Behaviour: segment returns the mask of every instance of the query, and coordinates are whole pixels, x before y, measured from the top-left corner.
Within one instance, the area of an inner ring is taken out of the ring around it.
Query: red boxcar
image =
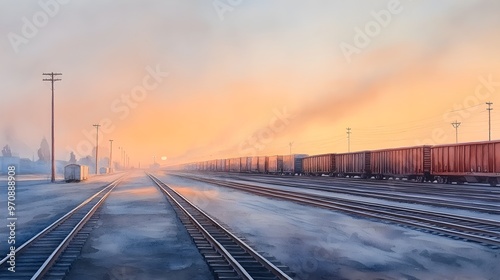
[[[268,173],[268,157],[266,156],[261,156],[259,157],[258,158],[258,172],[261,173]]]
[[[282,173],[283,169],[283,156],[276,155],[274,156],[269,156],[268,159],[268,173],[276,174],[281,173]]]
[[[224,168],[226,168],[222,171],[227,172],[231,171],[230,170],[231,159],[230,161],[230,159],[225,159],[225,163]]]
[[[432,161],[431,174],[441,183],[458,182],[456,183],[471,182],[489,183],[494,186],[500,182],[500,141],[492,141],[488,142],[482,142],[466,143],[432,146]]]
[[[297,173],[301,173],[302,171],[302,159],[308,155],[304,154],[293,154],[291,155],[283,155],[283,172],[284,174],[293,175]]]
[[[229,165],[229,172],[240,172],[241,170],[241,158],[237,157],[239,158],[233,158],[229,159],[230,164]]]
[[[414,147],[408,147],[371,151],[370,162],[371,175],[379,179],[386,177],[401,178],[415,179],[420,182],[431,179],[430,175],[431,167],[431,146],[418,146]]]
[[[225,170],[225,160],[223,159],[217,159],[216,162],[216,171],[217,171],[221,172]]]
[[[250,172],[251,168],[251,157],[241,157],[240,160],[240,172]]]
[[[305,157],[302,160],[302,173],[308,175],[334,175],[335,169],[335,154],[324,154],[322,155],[317,155]]]
[[[339,177],[354,176],[359,176],[362,178],[366,178],[371,176],[370,159],[370,151],[361,151],[363,152],[358,152],[339,154],[335,154],[336,173]]]
[[[257,173],[255,172],[259,172],[259,157],[255,156],[254,156],[250,158],[250,172]]]

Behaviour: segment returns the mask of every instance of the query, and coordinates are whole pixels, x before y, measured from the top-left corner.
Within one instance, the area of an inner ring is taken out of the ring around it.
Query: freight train
[[[324,175],[340,177],[359,177],[364,179],[373,178],[377,179],[404,178],[421,182],[455,183],[462,184],[466,182],[473,183],[489,183],[492,187],[500,183],[500,140],[495,141],[464,143],[432,146],[428,145],[377,150],[362,151],[347,153],[334,153],[309,156],[301,154],[289,155],[259,156],[212,160],[187,164],[171,167],[171,169],[206,171],[236,172],[319,176]]]

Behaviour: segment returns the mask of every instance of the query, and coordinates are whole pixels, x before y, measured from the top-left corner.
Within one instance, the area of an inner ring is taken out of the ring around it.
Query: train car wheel
[[[497,185],[497,179],[495,178],[489,178],[488,181],[489,185],[493,187],[496,187]]]
[[[439,176],[438,178],[437,176],[437,183],[442,184],[444,184],[448,181],[443,177]]]

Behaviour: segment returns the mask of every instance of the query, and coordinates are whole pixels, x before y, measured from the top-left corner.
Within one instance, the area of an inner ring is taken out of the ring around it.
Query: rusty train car
[[[302,159],[308,156],[305,154],[292,154],[290,155],[284,155],[282,156],[283,164],[282,173],[288,175],[302,174]]]
[[[274,174],[278,174],[282,173],[283,169],[283,156],[277,155],[273,156],[269,156],[268,159],[268,164],[267,173]]]
[[[493,186],[500,184],[500,140],[485,142],[475,142],[432,146],[428,145],[346,153],[334,153],[310,156],[304,155],[287,155],[242,157],[194,163],[183,165],[179,168],[189,170],[231,172],[248,172],[268,174],[279,174],[324,175],[340,177],[353,177],[382,179],[397,178],[404,178],[421,182],[455,183],[462,184],[466,182],[473,183],[488,183]]]
[[[370,161],[371,151],[363,151],[361,152],[346,153],[340,154],[335,154],[336,171],[337,177],[349,177],[358,176],[365,179],[371,176],[371,172]]]
[[[371,151],[370,160],[370,165],[371,175],[378,179],[391,178],[405,178],[422,182],[431,180],[431,146],[418,146],[414,147],[406,147]]]
[[[258,159],[258,172],[261,173],[267,173],[268,171],[268,167],[269,163],[268,158],[267,156],[259,156]]]
[[[320,155],[315,155],[302,158],[302,173],[308,175],[326,175],[333,176],[336,170],[335,167],[336,166],[335,161],[335,154],[324,154]]]
[[[493,186],[500,183],[500,141],[491,141],[487,142],[461,143],[458,144],[433,146],[431,154],[431,173],[439,183],[446,183],[457,182],[459,185],[465,182],[480,183],[488,183]]]

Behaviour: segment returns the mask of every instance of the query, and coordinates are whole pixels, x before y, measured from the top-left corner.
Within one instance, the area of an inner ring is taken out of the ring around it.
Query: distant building
[[[51,156],[49,145],[46,139],[44,137],[41,142],[40,147],[37,152],[38,153],[39,161],[46,162],[50,162]]]
[[[15,173],[19,173],[21,172],[20,159],[19,157],[6,157],[2,156],[1,158],[0,156],[0,169],[1,167],[0,173],[3,174],[7,174],[8,172],[8,167],[11,166],[15,166],[17,172]]]
[[[27,158],[22,158],[20,159],[19,168],[20,172],[26,174],[30,174],[34,173],[34,162],[31,160]]]
[[[160,168],[160,164],[156,163],[150,165],[150,169],[159,169]]]

